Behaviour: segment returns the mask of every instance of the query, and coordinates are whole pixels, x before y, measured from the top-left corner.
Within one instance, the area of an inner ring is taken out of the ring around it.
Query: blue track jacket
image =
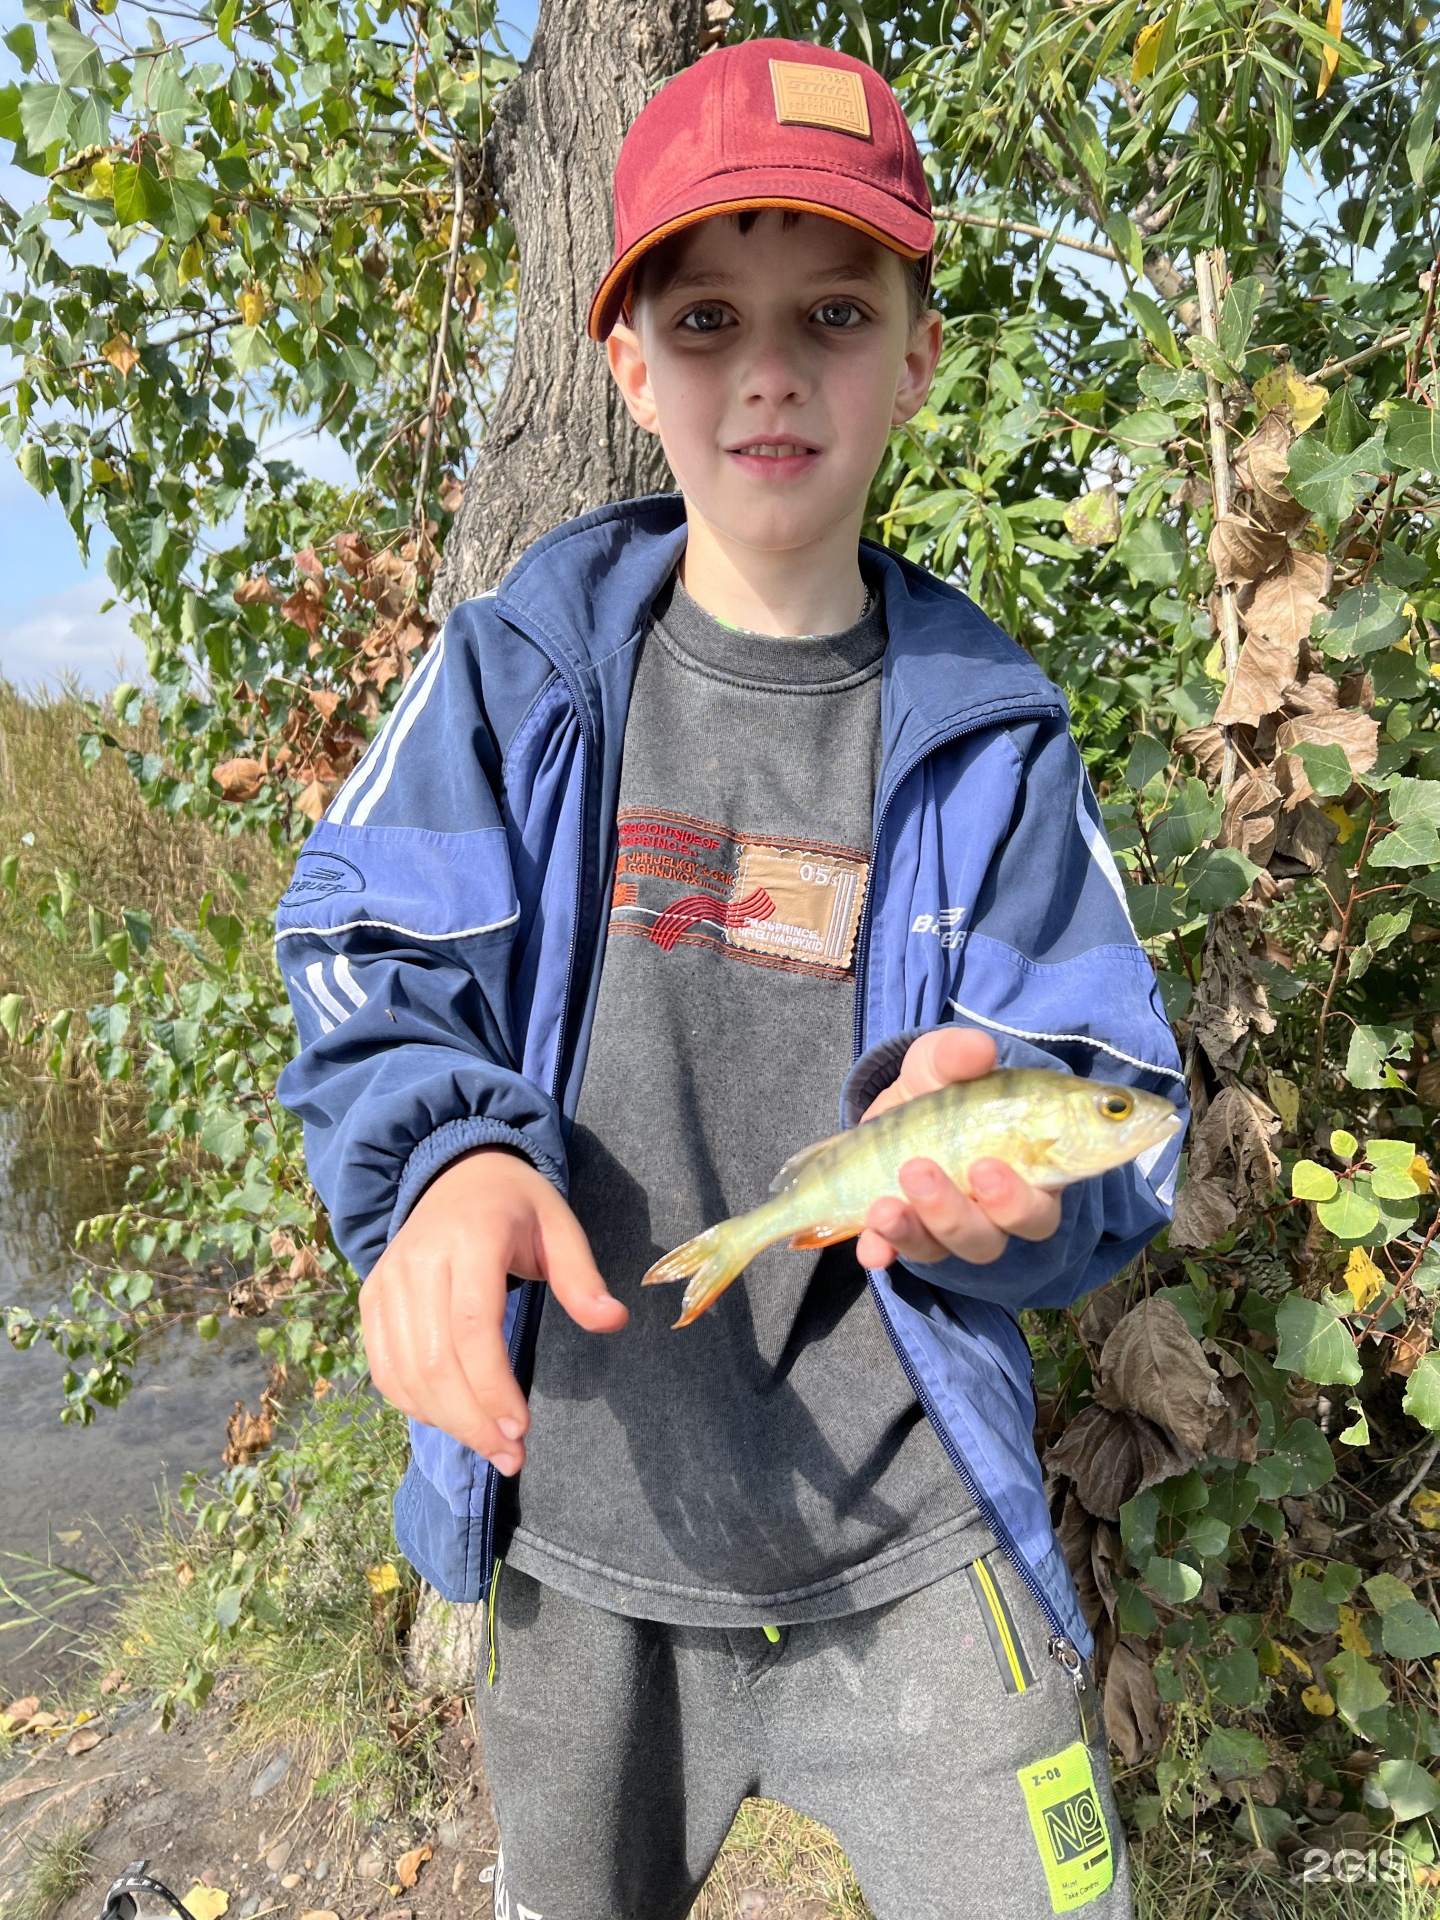
[[[531,546],[494,592],[457,606],[377,736],[306,842],[277,915],[277,948],[302,1043],[279,1083],[280,1098],[302,1118],[308,1166],[345,1256],[366,1275],[431,1179],[466,1149],[497,1141],[517,1148],[564,1193],[567,1150],[599,985],[616,848],[616,803],[628,700],[650,605],[685,548],[683,501],[666,494],[607,506],[561,526]],[[1040,1065],[1162,1092],[1187,1111],[1177,1048],[1138,940],[1059,690],[965,595],[877,547],[867,548],[883,579],[888,629],[871,881],[856,944],[855,1058],[840,1094],[840,1125],[854,1125],[918,1033],[952,1021],[994,1036],[1001,1066]],[[1051,1522],[1034,1445],[1031,1358],[1018,1310],[1069,1305],[1118,1271],[1170,1218],[1181,1135],[1136,1162],[1065,1189],[1060,1229],[1039,1245],[1014,1239],[993,1265],[946,1260],[869,1273],[872,1294],[905,1372],[964,1483],[1052,1627],[1088,1656],[1094,1645]],[[489,1463],[440,1430],[411,1421],[412,1457],[395,1505],[398,1544],[444,1598],[474,1602],[489,1591],[498,1477]],[[518,1377],[526,1379],[544,1288],[528,1281],[511,1287],[505,1329]]]

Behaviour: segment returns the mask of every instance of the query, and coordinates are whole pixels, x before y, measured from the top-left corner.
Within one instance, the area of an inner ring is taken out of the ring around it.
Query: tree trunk
[[[660,443],[634,427],[610,379],[603,351],[585,335],[589,300],[610,259],[611,175],[622,134],[658,85],[699,56],[704,25],[704,0],[543,0],[533,45],[521,75],[499,95],[489,139],[490,169],[497,198],[513,222],[521,256],[516,344],[505,388],[467,482],[463,502],[449,536],[430,602],[434,617],[495,583],[530,542],[553,526],[596,505],[670,485]]]
[[[705,0],[542,0],[534,42],[522,73],[499,97],[488,142],[494,192],[516,228],[520,258],[519,305],[514,352],[506,385],[466,484],[463,502],[448,538],[429,605],[433,618],[495,583],[536,536],[590,507],[671,484],[659,441],[635,429],[611,381],[603,351],[585,334],[589,300],[611,258],[611,176],[621,137],[635,114],[661,83],[700,55]],[[473,1687],[483,1631],[483,1607],[448,1605],[426,1587],[409,1638],[406,1663],[413,1681],[429,1692],[466,1693]]]

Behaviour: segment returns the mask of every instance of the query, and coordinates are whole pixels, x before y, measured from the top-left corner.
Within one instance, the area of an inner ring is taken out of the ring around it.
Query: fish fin
[[[684,1327],[700,1316],[746,1267],[757,1249],[752,1241],[733,1231],[733,1222],[727,1221],[698,1235],[658,1261],[643,1276],[641,1285],[654,1285],[691,1277],[681,1303],[683,1311],[673,1327]]]
[[[794,1235],[789,1242],[789,1247],[793,1250],[819,1249],[854,1237],[857,1230],[852,1226],[834,1227],[823,1225],[809,1227]]]
[[[782,1192],[793,1186],[803,1170],[813,1159],[840,1139],[842,1135],[835,1135],[809,1145],[788,1158],[770,1184],[769,1190],[772,1194]]]

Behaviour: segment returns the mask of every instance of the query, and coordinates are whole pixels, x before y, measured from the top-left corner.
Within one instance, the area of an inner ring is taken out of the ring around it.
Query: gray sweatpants
[[[640,1620],[594,1608],[501,1565],[477,1690],[479,1726],[501,1834],[494,1895],[496,1920],[685,1920],[745,1796],[770,1797],[823,1823],[842,1844],[877,1920],[1029,1920],[1082,1909],[1088,1920],[1132,1920],[1128,1864],[1098,1712],[1086,1727],[1070,1675],[1046,1650],[1046,1621],[1005,1555],[998,1552],[888,1605],[839,1619],[780,1628],[774,1644],[760,1628],[691,1628]]]

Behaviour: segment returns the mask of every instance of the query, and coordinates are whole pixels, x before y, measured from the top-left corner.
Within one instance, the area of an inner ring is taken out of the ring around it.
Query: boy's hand
[[[1029,1241],[1045,1240],[1057,1229],[1061,1212],[1061,1195],[1033,1187],[1004,1162],[990,1157],[974,1161],[968,1171],[975,1198],[968,1198],[934,1161],[919,1157],[902,1164],[898,1179],[906,1200],[887,1195],[872,1203],[856,1245],[857,1258],[867,1267],[886,1268],[899,1256],[926,1265],[953,1254],[975,1264],[989,1264],[1001,1255],[1011,1234]],[[861,1121],[949,1083],[976,1078],[995,1068],[995,1041],[978,1029],[948,1027],[922,1035],[908,1048],[897,1079],[871,1103]]]
[[[527,1161],[504,1148],[480,1148],[453,1163],[430,1184],[361,1287],[361,1323],[372,1379],[382,1394],[402,1411],[455,1436],[510,1475],[522,1466],[529,1408],[510,1367],[502,1330],[508,1275],[545,1281],[572,1319],[588,1331],[613,1332],[625,1325],[629,1310],[606,1289],[582,1227],[556,1188]]]

